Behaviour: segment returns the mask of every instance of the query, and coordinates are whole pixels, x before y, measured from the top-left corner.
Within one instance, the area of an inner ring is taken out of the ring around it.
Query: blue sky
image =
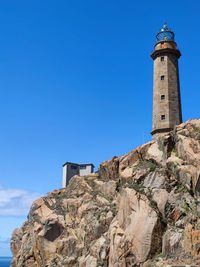
[[[35,198],[61,186],[62,164],[66,161],[83,162],[93,162],[97,168],[101,162],[114,156],[124,154],[150,139],[152,104],[152,61],[150,56],[155,40],[155,35],[165,20],[175,32],[175,37],[183,56],[180,60],[180,72],[183,114],[184,121],[199,117],[200,82],[199,67],[200,56],[199,51],[200,38],[199,34],[200,22],[199,18],[200,2],[196,0],[190,1],[184,0],[180,1],[168,0],[167,2],[143,0],[139,1],[127,0],[122,1],[116,0],[75,0],[71,1],[61,0],[7,1],[3,0],[0,5],[0,136],[0,256],[9,255],[8,240],[13,229],[21,225],[25,219],[31,203]]]

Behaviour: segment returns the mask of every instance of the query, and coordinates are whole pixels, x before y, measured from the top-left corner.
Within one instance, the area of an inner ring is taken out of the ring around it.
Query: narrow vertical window
[[[161,56],[160,60],[163,61],[164,61],[164,56]]]
[[[161,100],[165,100],[165,95],[161,95]]]
[[[161,120],[165,120],[165,115],[161,115]]]
[[[165,78],[165,76],[163,75],[159,77],[161,78],[159,79],[164,80]]]

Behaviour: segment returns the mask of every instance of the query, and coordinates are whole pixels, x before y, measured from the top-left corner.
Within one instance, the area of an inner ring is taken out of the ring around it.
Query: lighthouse
[[[156,43],[154,47],[154,51],[152,52],[151,56],[154,62],[154,68],[153,75],[154,73],[153,84],[153,108],[152,131],[151,133],[153,138],[156,138],[162,134],[166,133],[172,130],[174,127],[182,122],[181,98],[180,91],[179,73],[178,60],[180,58],[181,54],[174,39],[175,35],[173,31],[165,23],[156,36]]]

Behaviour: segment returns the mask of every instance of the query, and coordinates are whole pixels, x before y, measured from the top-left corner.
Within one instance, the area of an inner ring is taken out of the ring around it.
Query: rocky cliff
[[[184,265],[189,264],[200,265],[200,207],[198,198],[194,195],[199,191],[198,180],[200,172],[200,120],[192,120],[184,124],[179,125],[174,131],[148,143],[134,150],[127,155],[114,158],[101,164],[98,173],[82,177],[74,177],[66,189],[57,190],[35,201],[32,206],[27,220],[21,228],[14,231],[11,243],[13,258],[12,267],[54,267],[58,266],[65,267],[122,267],[131,266],[144,267],[165,266],[169,264],[177,264]]]

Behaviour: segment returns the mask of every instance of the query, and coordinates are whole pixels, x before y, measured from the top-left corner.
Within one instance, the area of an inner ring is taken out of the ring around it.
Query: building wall
[[[65,188],[67,183],[66,178],[67,180],[67,165],[65,165],[63,166],[63,170],[62,183],[62,188]]]
[[[70,163],[66,163],[63,167],[63,171],[62,186],[64,189],[67,186],[70,180],[73,176],[78,175],[82,176],[84,175],[88,175],[92,173],[93,173],[94,169],[93,165],[81,164],[82,165]]]
[[[168,58],[168,78],[169,78],[168,82],[169,102],[169,122],[170,128],[173,128],[175,124],[176,125],[180,124],[182,122],[182,118],[181,103],[180,91],[179,74],[178,61],[177,57],[174,55],[169,55]]]
[[[153,130],[159,129],[162,128],[168,128],[169,126],[169,104],[168,99],[169,101],[168,86],[168,63],[167,65],[168,60],[168,56],[164,55],[164,61],[161,61],[161,56],[157,57],[154,61],[154,86],[153,107],[153,124],[152,126]],[[161,119],[161,115],[165,115],[165,119],[163,122]],[[165,95],[165,100],[161,100],[161,95]],[[161,80],[161,76],[164,76],[164,80]]]
[[[80,172],[80,176],[87,175],[91,173],[93,173],[93,169],[92,165],[86,165],[84,166],[80,165],[79,168]]]
[[[69,182],[69,181],[73,176],[78,175],[79,175],[79,165],[73,164],[67,164],[63,166],[63,187],[66,187]]]
[[[160,49],[161,53],[154,60],[154,84],[153,107],[153,118],[152,127],[153,131],[161,129],[164,130],[169,131],[170,127],[172,130],[174,126],[180,124],[182,121],[181,107],[180,90],[179,78],[178,61],[176,54],[168,53],[163,53],[162,55],[162,50]],[[161,99],[161,95],[165,95],[165,99]],[[165,118],[163,121],[161,118],[164,114]],[[164,80],[161,80],[161,76],[164,76]],[[158,136],[158,134],[155,134],[154,137]],[[161,60],[162,57],[165,60]]]

